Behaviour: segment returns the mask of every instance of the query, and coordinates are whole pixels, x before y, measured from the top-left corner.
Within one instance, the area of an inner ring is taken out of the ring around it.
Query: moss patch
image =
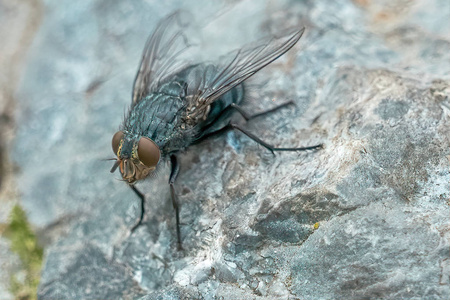
[[[10,284],[10,290],[17,299],[37,299],[37,288],[39,283],[43,254],[43,249],[38,245],[36,237],[32,231],[27,220],[26,215],[22,208],[16,204],[12,210],[10,216],[10,222],[5,231],[5,237],[11,241],[11,250],[18,255],[22,263],[22,269],[14,274],[11,275]]]

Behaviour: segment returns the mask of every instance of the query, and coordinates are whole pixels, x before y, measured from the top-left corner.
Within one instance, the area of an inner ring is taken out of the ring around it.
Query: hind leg
[[[266,111],[265,111],[255,114],[252,115],[246,111],[241,107],[233,102],[230,106],[230,108],[234,109],[241,114],[243,118],[247,121],[249,121],[253,119],[276,111],[282,108],[286,107],[290,105],[294,105],[294,103],[293,101],[289,101]]]

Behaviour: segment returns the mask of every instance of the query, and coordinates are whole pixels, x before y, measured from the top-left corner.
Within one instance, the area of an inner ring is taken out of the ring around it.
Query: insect
[[[238,105],[245,99],[245,88],[244,81],[285,53],[296,44],[304,32],[304,27],[280,38],[274,38],[251,44],[229,54],[220,62],[216,64],[201,63],[197,64],[190,64],[181,59],[183,53],[190,47],[185,30],[186,25],[183,21],[182,12],[177,12],[162,20],[147,41],[143,53],[139,69],[135,78],[132,95],[132,103],[120,129],[112,138],[112,148],[117,158],[111,170],[112,174],[118,167],[124,181],[127,182],[140,199],[140,214],[138,222],[132,228],[131,233],[142,224],[145,211],[145,196],[133,185],[151,174],[166,161],[170,161],[171,169],[169,183],[172,203],[175,210],[178,249],[181,249],[179,206],[175,193],[174,185],[180,169],[176,154],[191,145],[214,135],[231,129],[239,131],[272,152],[277,151],[301,151],[321,148],[322,144],[307,147],[291,148],[277,148],[263,141],[240,125],[231,122],[231,114],[236,111],[247,120],[264,115],[288,104],[281,105],[263,113],[251,115]]]

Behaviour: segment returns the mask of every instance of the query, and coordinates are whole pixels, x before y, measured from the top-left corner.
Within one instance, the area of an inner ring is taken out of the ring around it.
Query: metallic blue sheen
[[[215,67],[211,65],[195,65],[185,69],[172,77],[166,82],[161,84],[158,90],[142,98],[132,106],[126,118],[122,129],[125,134],[122,154],[128,154],[131,150],[133,143],[144,136],[150,138],[159,146],[163,157],[169,154],[184,149],[207,134],[218,130],[227,125],[231,112],[222,113],[233,103],[241,103],[244,97],[244,88],[243,84],[238,85],[223,95],[212,103],[206,119],[194,124],[187,124],[185,120],[189,103],[189,87],[198,85],[200,79],[205,81],[209,79],[198,75],[211,73],[211,79],[214,74]]]

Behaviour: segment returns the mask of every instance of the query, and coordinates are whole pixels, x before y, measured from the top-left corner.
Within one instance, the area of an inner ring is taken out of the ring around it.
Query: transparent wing
[[[195,118],[204,114],[207,110],[209,105],[222,95],[241,83],[272,62],[284,54],[296,44],[304,32],[303,28],[279,38],[273,38],[260,41],[233,52],[226,56],[225,60],[218,67],[215,75],[209,76],[208,80],[203,80],[203,86],[199,88],[195,102],[195,107],[191,108],[190,118]]]
[[[133,105],[145,96],[156,89],[162,81],[186,67],[186,62],[182,62],[179,58],[181,54],[187,50],[190,46],[188,42],[186,30],[189,28],[189,16],[191,15],[184,11],[177,11],[159,22],[154,32],[149,38],[146,43],[142,56],[139,69],[136,75],[134,82],[132,96],[132,101]]]

